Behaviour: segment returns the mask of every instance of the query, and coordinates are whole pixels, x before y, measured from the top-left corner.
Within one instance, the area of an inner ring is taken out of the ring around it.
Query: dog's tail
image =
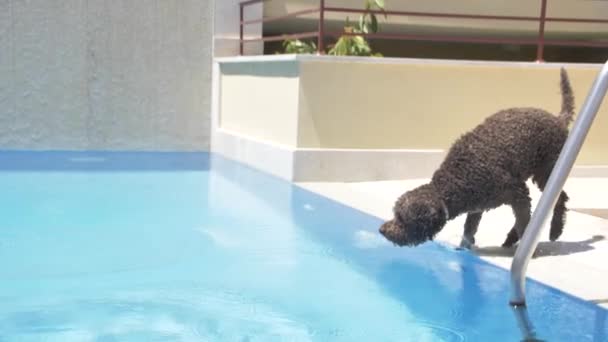
[[[571,85],[566,71],[562,66],[560,74],[560,84],[562,99],[562,105],[560,114],[559,118],[567,127],[572,122],[575,114],[574,109],[574,97]]]

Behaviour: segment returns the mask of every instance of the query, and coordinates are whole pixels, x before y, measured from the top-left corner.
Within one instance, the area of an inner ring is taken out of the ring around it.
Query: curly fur
[[[400,246],[413,246],[432,239],[444,226],[446,222],[462,214],[467,214],[461,246],[469,247],[475,243],[474,237],[481,219],[483,212],[505,205],[511,205],[516,221],[502,246],[509,247],[519,240],[530,219],[531,201],[526,181],[530,178],[543,190],[568,134],[568,127],[574,117],[574,97],[566,71],[562,67],[560,85],[562,97],[562,108],[558,116],[537,108],[512,108],[500,111],[492,115],[471,131],[463,135],[453,144],[439,168],[434,173],[431,182],[399,196],[394,208],[394,218],[384,223],[379,230],[384,237]],[[567,194],[562,192],[555,207],[551,224],[550,240],[554,241],[561,235],[565,221]]]

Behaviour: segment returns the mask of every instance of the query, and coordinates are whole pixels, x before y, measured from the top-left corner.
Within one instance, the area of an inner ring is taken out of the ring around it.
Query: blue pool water
[[[517,341],[522,339],[515,316],[508,306],[508,272],[485,263],[473,255],[431,242],[416,248],[397,248],[385,242],[377,233],[380,220],[305,191],[280,180],[208,154],[50,153],[0,153],[0,341]],[[529,282],[529,317],[540,338],[549,341],[607,341],[608,332],[607,311],[536,283]]]

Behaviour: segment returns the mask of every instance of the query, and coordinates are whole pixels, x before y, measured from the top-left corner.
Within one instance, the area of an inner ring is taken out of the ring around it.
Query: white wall
[[[215,38],[214,42],[215,56],[220,57],[237,56],[239,53],[240,20],[239,11],[239,3],[244,0],[217,0],[215,3],[215,21],[214,34]],[[253,5],[247,6],[244,11],[244,20],[253,20],[262,18],[263,14],[263,3],[259,3]],[[258,38],[262,36],[262,24],[251,24],[244,27],[244,38],[249,39]],[[263,43],[252,42],[244,45],[246,55],[261,55],[263,52]]]
[[[0,0],[0,149],[80,149],[103,150],[205,150],[209,148],[210,95],[212,46],[212,0]]]

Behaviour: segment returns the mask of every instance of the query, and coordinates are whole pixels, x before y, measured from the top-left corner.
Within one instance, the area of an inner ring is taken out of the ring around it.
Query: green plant
[[[371,10],[376,10],[385,11],[385,7],[384,0],[365,0],[365,8],[366,12],[360,16],[356,26],[351,25],[348,17],[344,29],[345,34],[340,37],[336,43],[332,46],[328,52],[329,55],[344,56],[370,56],[381,57],[380,53],[373,53],[368,41],[361,34],[378,33],[379,27],[377,16]]]
[[[365,9],[366,11],[359,19],[358,25],[356,29],[358,33],[377,33],[379,29],[378,19],[375,14],[370,11],[375,10],[379,10],[385,13],[385,4],[384,0],[365,0]],[[386,12],[385,17],[386,19]]]
[[[290,54],[313,54],[317,52],[317,45],[313,42],[307,42],[295,39],[284,40],[283,44],[284,52]]]
[[[365,0],[365,11],[360,17],[356,25],[352,25],[348,16],[344,28],[344,33],[330,48],[327,52],[328,55],[341,56],[370,56],[381,57],[381,54],[373,52],[367,40],[363,35],[370,33],[377,33],[379,30],[379,23],[377,17],[373,11],[380,11],[385,12],[385,0]],[[317,52],[317,45],[313,42],[309,43],[295,39],[296,40],[287,40],[283,42],[284,53],[309,54]]]
[[[356,28],[347,26],[343,29],[346,34],[341,36],[334,45],[329,48],[328,55],[341,56],[382,56],[377,53],[373,53],[368,41],[362,36],[355,33],[359,33]]]

